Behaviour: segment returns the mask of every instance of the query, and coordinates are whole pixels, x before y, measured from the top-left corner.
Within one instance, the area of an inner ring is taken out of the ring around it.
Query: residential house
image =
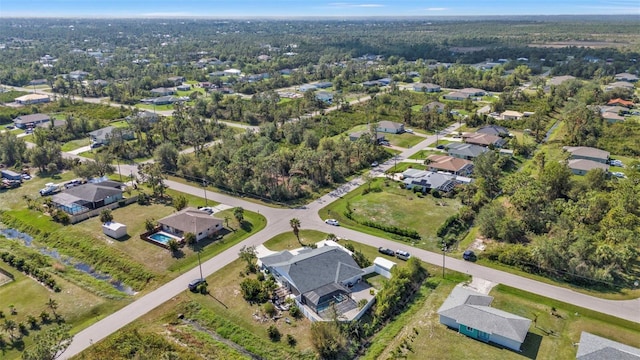
[[[334,85],[330,82],[317,82],[319,83],[315,83],[314,86],[319,89],[324,89],[332,87]]]
[[[585,175],[588,171],[596,169],[602,169],[606,174],[610,168],[608,164],[596,161],[583,159],[570,159],[567,164],[573,173],[577,175]]]
[[[636,82],[638,81],[639,77],[636,75],[628,73],[619,73],[614,76],[615,80],[617,81]]]
[[[437,101],[434,101],[429,103],[422,108],[422,111],[426,111],[427,112],[432,110],[433,108],[438,113],[443,113],[445,109],[445,104]]]
[[[16,117],[13,121],[16,127],[22,129],[32,128],[40,124],[45,124],[50,122],[50,116],[45,114],[38,113],[38,114],[23,115]]]
[[[493,135],[482,133],[466,133],[462,135],[463,141],[468,144],[471,144],[483,146],[492,146],[497,148],[501,148],[506,144],[506,140],[501,137]]]
[[[183,84],[176,87],[177,90],[180,91],[187,91],[191,90],[191,85],[187,84]]]
[[[467,93],[465,93],[457,91],[455,92],[453,92],[443,95],[443,98],[447,100],[452,100],[461,101],[469,98],[471,96]]]
[[[292,71],[293,73],[292,69],[291,69],[285,68],[287,69],[283,69],[279,70],[279,73],[282,75],[291,75]]]
[[[379,86],[388,86],[392,81],[392,79],[390,78],[382,78],[376,81],[381,85]]]
[[[107,205],[111,204],[123,199],[122,183],[108,180],[103,182],[82,184],[65,190],[63,192],[55,194],[51,199],[54,206],[72,215],[81,213],[100,208]]]
[[[474,339],[489,343],[493,343],[517,351],[521,351],[521,347],[527,336],[531,324],[531,320],[490,306],[494,298],[458,285],[454,288],[449,296],[438,310],[440,323],[458,331],[458,332]]]
[[[438,85],[430,83],[416,83],[418,84],[413,84],[413,90],[419,92],[428,92],[426,93],[440,92],[442,88]]]
[[[357,308],[357,304],[351,297],[351,287],[360,282],[365,274],[364,270],[360,268],[352,257],[351,253],[339,246],[324,246],[313,249],[307,249],[294,253],[286,250],[259,258],[259,264],[262,269],[268,271],[282,286],[293,294],[301,305],[309,308],[316,314],[320,314],[330,309],[334,303],[340,313]]]
[[[314,90],[317,89],[316,85],[312,84],[306,84],[302,85],[297,89],[301,92],[305,92],[310,90]]]
[[[376,129],[377,132],[389,133],[394,134],[399,134],[404,132],[404,124],[385,120],[383,121],[378,122]]]
[[[442,171],[450,173],[457,175],[467,176],[471,174],[473,170],[473,164],[471,161],[450,156],[436,154],[432,154],[426,158],[426,163],[429,171],[435,172]]]
[[[471,160],[477,157],[488,150],[487,147],[466,143],[451,143],[446,146],[448,155],[458,158],[469,160]]]
[[[507,110],[500,114],[500,118],[503,120],[521,120],[524,115],[524,114],[517,111]]]
[[[130,116],[129,116],[124,119],[128,122],[129,122],[137,118],[149,123],[156,123],[159,119],[159,115],[153,112],[149,111],[142,111]]]
[[[208,74],[208,75],[212,77],[221,77],[226,75],[224,71],[215,71]]]
[[[42,85],[47,84],[47,80],[45,79],[34,79],[29,82],[29,85],[33,86],[38,85]]]
[[[565,82],[566,81],[573,80],[577,79],[574,76],[566,75],[562,76],[556,76],[549,79],[548,84],[550,85],[557,86]]]
[[[50,102],[50,100],[49,95],[32,93],[15,98],[15,102],[22,105],[29,105],[42,103],[46,103]]]
[[[315,98],[320,101],[324,102],[326,104],[331,104],[333,100],[333,94],[329,92],[324,91],[320,91],[316,93],[315,94]]]
[[[224,76],[239,76],[242,74],[241,70],[235,69],[231,68],[233,69],[228,69],[223,71]]]
[[[166,105],[171,104],[182,101],[187,101],[188,97],[163,96],[162,96],[154,98],[145,98],[140,100],[140,103],[160,106],[161,105]]]
[[[108,81],[101,79],[97,79],[92,81],[88,84],[90,84],[97,87],[104,87],[108,85],[109,84]]]
[[[640,360],[640,349],[630,346],[602,337],[583,331],[582,330],[577,347],[576,360],[610,360],[614,359],[619,360]]]
[[[174,85],[175,86],[180,85],[185,81],[186,81],[185,77],[181,76],[173,76],[168,78],[168,81],[172,82]]]
[[[219,231],[223,229],[223,220],[212,217],[209,213],[190,207],[188,207],[175,213],[163,218],[158,221],[163,231],[182,238],[188,233],[193,233],[196,237],[196,242],[215,234]]]
[[[66,120],[53,119],[49,122],[44,122],[37,124],[36,123],[36,127],[50,129],[51,127],[56,128],[61,127],[66,125]]]
[[[632,90],[635,89],[635,85],[633,83],[624,81],[615,81],[617,82],[609,83],[605,88],[606,91],[610,91],[616,89],[616,88],[620,88],[628,90]]]
[[[260,61],[267,61],[271,59],[272,58],[268,55],[265,54],[261,55],[260,55],[256,58]]]
[[[625,119],[622,115],[621,117],[617,112],[603,112],[602,114],[602,118],[610,123],[621,122],[625,121]]]
[[[80,81],[85,79],[89,74],[89,73],[84,71],[78,70],[68,73],[70,74],[67,77],[72,79]]]
[[[171,88],[159,87],[161,88],[155,88],[150,91],[152,95],[157,96],[165,96],[174,95],[175,93],[175,89]]]
[[[357,131],[359,132],[354,132],[349,134],[349,139],[352,141],[356,141],[362,137],[362,136],[369,137],[370,137],[372,142],[374,141],[373,136],[369,131]],[[385,138],[384,134],[380,133],[376,133],[376,137],[375,141],[376,145],[385,140]]]
[[[506,128],[501,126],[495,125],[487,125],[477,130],[476,133],[480,133],[485,134],[502,137],[505,137],[509,135],[509,130]]]
[[[469,97],[484,96],[488,94],[485,90],[476,88],[465,88],[460,90],[459,91],[459,92],[468,94]]]
[[[458,182],[456,180],[456,176],[451,174],[442,173],[430,171],[411,169],[409,169],[402,173],[403,182],[405,186],[405,188],[411,190],[415,188],[420,191],[425,192],[429,190],[436,190],[444,192],[448,192],[452,190]]]
[[[112,126],[107,127],[103,128],[93,131],[89,133],[91,144],[92,146],[107,145],[109,142],[116,127]],[[122,138],[125,140],[130,140],[134,138],[133,133],[128,129],[120,128],[122,132]]]
[[[606,104],[609,105],[616,105],[623,106],[628,108],[632,108],[634,105],[635,104],[631,101],[629,101],[619,98],[615,98],[617,99],[612,99]]]
[[[608,151],[606,151],[591,147],[577,146],[564,146],[563,149],[571,154],[571,159],[582,159],[589,160],[605,164],[608,163],[610,154]]]

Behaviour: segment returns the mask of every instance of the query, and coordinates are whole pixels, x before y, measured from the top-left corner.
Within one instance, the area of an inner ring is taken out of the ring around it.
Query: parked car
[[[463,254],[463,259],[467,261],[475,261],[477,258],[475,253],[471,250],[466,250]]]
[[[441,145],[437,145],[436,148],[437,149],[445,149],[445,145],[439,144]]]
[[[381,253],[390,256],[395,256],[395,252],[392,250],[387,248],[381,247],[379,247],[378,250]]]
[[[410,253],[409,253],[405,251],[400,250],[396,250],[395,255],[396,253],[396,257],[402,260],[409,260],[410,256],[411,257]]]
[[[211,207],[200,207],[199,210],[207,212],[210,216],[211,215],[216,211]]]
[[[379,165],[377,161],[375,161],[371,163],[371,167],[377,167]]]
[[[610,160],[610,165],[620,167],[624,167],[624,165],[621,160]]]
[[[7,129],[11,130],[15,128],[13,125],[7,125],[6,128]]]
[[[196,290],[200,284],[206,284],[206,280],[202,278],[198,278],[191,281],[188,285],[189,290],[192,291],[196,291]]]
[[[619,178],[626,178],[626,175],[624,173],[620,172],[611,172],[611,175]]]
[[[411,134],[412,134],[415,132],[411,129],[405,129],[405,132]]]
[[[380,144],[381,145],[386,146],[390,146],[390,142],[386,140],[383,140],[379,142]]]
[[[28,174],[22,174],[21,176],[23,180],[30,180],[32,177]]]
[[[335,219],[327,219],[326,218],[325,223],[333,226],[339,226],[339,222]]]

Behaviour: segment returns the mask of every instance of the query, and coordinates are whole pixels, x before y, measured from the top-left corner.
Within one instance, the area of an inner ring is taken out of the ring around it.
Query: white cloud
[[[425,10],[428,11],[443,11],[447,10],[447,8],[439,7],[434,7],[430,8],[426,8]]]

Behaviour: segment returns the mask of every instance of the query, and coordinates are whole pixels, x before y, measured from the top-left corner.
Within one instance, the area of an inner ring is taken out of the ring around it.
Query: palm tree
[[[113,220],[113,216],[111,210],[109,209],[105,209],[100,212],[100,220],[102,224],[107,223],[112,221]]]
[[[15,331],[17,327],[16,322],[10,319],[5,319],[5,320],[2,327],[3,327],[3,331],[4,330],[8,333],[10,337],[12,342],[13,342],[15,338],[14,335],[14,331]]]
[[[299,235],[299,228],[301,227],[301,223],[299,219],[295,218],[292,218],[290,221],[290,226],[292,227],[294,235],[295,235],[299,243],[302,245]]]
[[[58,304],[57,303],[54,299],[50,298],[46,304],[52,311],[54,315],[54,317],[57,317],[56,309],[58,308]]]

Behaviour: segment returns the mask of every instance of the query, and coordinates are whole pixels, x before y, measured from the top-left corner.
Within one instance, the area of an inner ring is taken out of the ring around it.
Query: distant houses
[[[42,103],[46,103],[50,102],[50,99],[48,95],[40,94],[32,93],[34,94],[29,94],[25,95],[15,98],[15,102],[22,105],[29,105]]]
[[[458,158],[469,160],[472,160],[485,152],[489,151],[487,147],[466,143],[452,143],[447,145],[447,151],[448,155]]]
[[[151,90],[150,91],[152,95],[157,96],[163,96],[174,95],[176,92],[176,90],[172,88],[169,88],[162,87],[158,88],[155,88]]]
[[[42,114],[38,114],[22,115],[17,117],[13,121],[16,127],[22,129],[32,128],[41,124],[45,124],[50,122],[50,115]]]
[[[386,133],[395,134],[399,134],[404,132],[404,124],[396,122],[388,121],[384,120],[386,121],[379,121],[376,127],[376,131]]]
[[[577,349],[576,360],[632,360],[636,360],[640,359],[640,349],[630,346],[602,337],[583,331],[580,336],[580,340],[577,344]]]
[[[442,88],[438,85],[430,83],[415,83],[417,84],[413,84],[413,90],[419,92],[425,92],[429,93],[440,92]]]
[[[570,154],[570,158],[567,164],[573,173],[577,175],[584,175],[589,171],[596,169],[600,169],[607,173],[609,169],[609,165],[608,165],[610,153],[596,148],[577,146],[578,147],[566,146],[562,148]]]

